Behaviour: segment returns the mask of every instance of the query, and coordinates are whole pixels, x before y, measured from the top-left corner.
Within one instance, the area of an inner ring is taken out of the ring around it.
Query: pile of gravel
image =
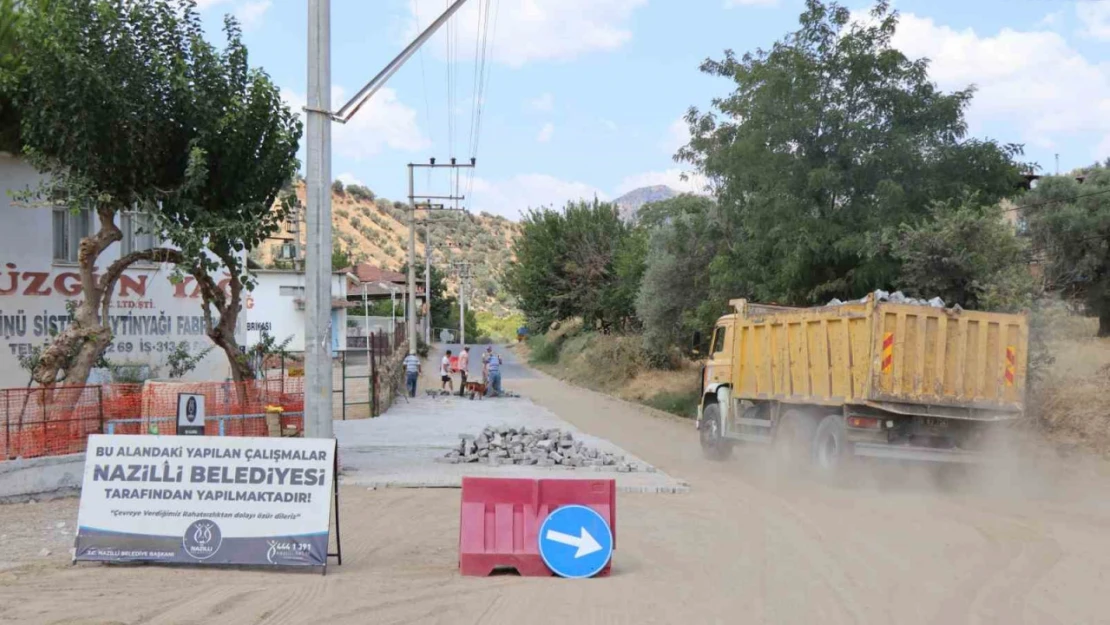
[[[592,467],[598,470],[613,466],[617,472],[652,471],[652,467],[638,465],[629,461],[622,455],[603,452],[585,445],[580,440],[575,440],[571,432],[558,429],[532,429],[501,426],[497,427],[486,427],[479,435],[461,434],[458,448],[450,451],[441,461],[449,464],[476,463],[494,465],[531,465],[547,467],[558,466],[577,468]]]

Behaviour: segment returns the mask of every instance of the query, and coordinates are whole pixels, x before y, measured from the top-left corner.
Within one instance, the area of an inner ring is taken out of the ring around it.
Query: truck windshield
[[[713,338],[712,353],[716,354],[722,352],[725,346],[725,327],[716,327]]]

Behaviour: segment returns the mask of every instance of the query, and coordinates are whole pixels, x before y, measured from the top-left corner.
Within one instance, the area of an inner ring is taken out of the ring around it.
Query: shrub
[[[696,418],[697,408],[700,397],[700,389],[695,391],[683,392],[663,391],[645,399],[642,403],[650,407],[683,417],[692,419]]]
[[[530,351],[530,356],[529,361],[533,364],[554,364],[558,362],[559,358],[559,352],[558,345],[553,341],[549,341],[546,336],[541,335],[533,336],[528,339],[528,344]]]
[[[355,184],[357,185],[349,185],[346,190],[351,197],[361,201],[372,202],[375,200],[376,196],[370,189],[364,186]]]

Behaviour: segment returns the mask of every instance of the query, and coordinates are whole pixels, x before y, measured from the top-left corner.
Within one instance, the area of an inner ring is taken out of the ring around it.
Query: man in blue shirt
[[[498,353],[491,354],[487,365],[489,378],[489,384],[487,387],[487,396],[499,396],[501,393],[501,373],[500,369],[502,362]]]
[[[406,377],[406,385],[408,393],[410,397],[415,397],[416,393],[417,383],[418,378],[421,371],[421,364],[419,358],[411,351],[403,361]]]

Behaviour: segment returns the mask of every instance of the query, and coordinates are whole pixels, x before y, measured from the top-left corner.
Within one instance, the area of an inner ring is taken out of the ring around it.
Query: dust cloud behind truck
[[[718,319],[703,376],[697,423],[703,448],[710,458],[727,458],[735,442],[766,443],[791,461],[812,462],[822,473],[837,474],[856,456],[916,461],[971,463],[980,461],[993,429],[1021,417],[1024,411],[1029,325],[1025,315],[992,313],[883,301],[872,295],[860,301],[814,308],[789,308],[732,300],[735,312]]]

